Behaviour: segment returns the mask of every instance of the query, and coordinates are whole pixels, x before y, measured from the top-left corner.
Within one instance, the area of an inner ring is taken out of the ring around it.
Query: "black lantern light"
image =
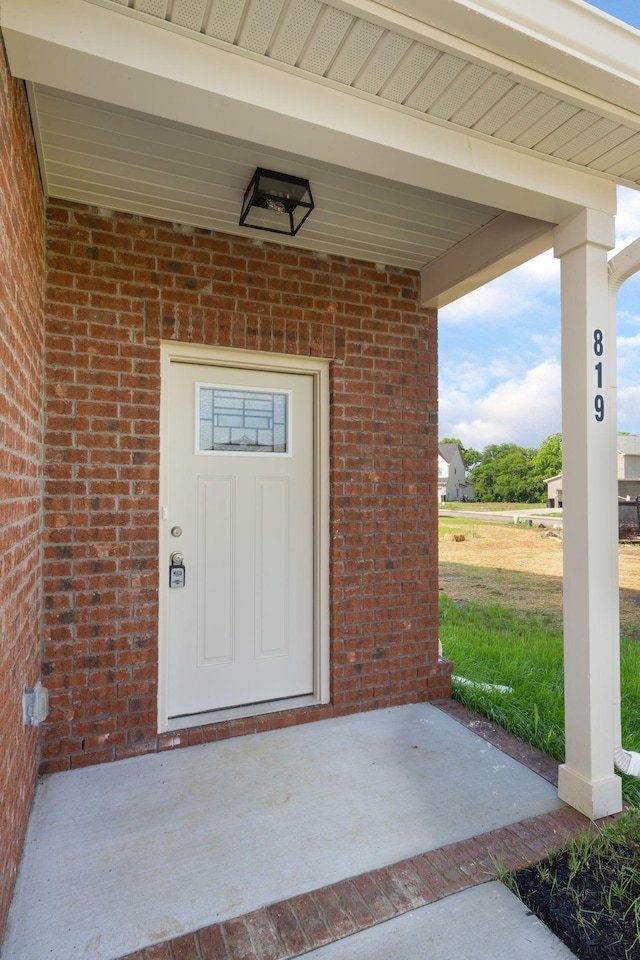
[[[294,236],[315,207],[308,180],[260,168],[257,168],[245,192],[239,224],[247,227]]]

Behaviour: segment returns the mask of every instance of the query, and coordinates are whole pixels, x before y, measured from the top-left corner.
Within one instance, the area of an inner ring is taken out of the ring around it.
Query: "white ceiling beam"
[[[421,302],[424,307],[442,307],[538,255],[553,246],[553,224],[510,213],[504,213],[471,236],[421,269]]]
[[[530,155],[527,151],[468,135],[440,124],[340,90],[241,56],[80,0],[2,0],[2,29],[13,74],[41,84],[295,154],[555,223],[565,220],[585,206],[607,212],[615,212],[615,186],[611,181]]]

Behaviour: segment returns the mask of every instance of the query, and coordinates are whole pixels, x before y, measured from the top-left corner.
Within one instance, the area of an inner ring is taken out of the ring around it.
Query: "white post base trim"
[[[623,807],[622,798],[622,783],[620,778],[615,774],[603,780],[592,782],[586,780],[564,764],[558,768],[558,794],[559,798],[593,820],[621,812]]]

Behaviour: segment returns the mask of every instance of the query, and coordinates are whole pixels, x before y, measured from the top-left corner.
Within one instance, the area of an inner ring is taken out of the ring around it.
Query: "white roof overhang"
[[[454,3],[426,3],[422,0],[393,0],[389,5],[403,15],[424,20],[433,28],[439,29],[473,45],[483,47],[513,64],[515,75],[537,82],[544,76],[550,92],[562,93],[562,87],[569,96],[571,89],[597,101],[609,103],[611,109],[637,113],[640,109],[640,63],[638,59],[639,31],[580,0],[536,0],[535,4],[517,0],[459,0]]]
[[[1,24],[12,73],[27,80],[45,190],[50,195],[202,227],[255,236],[237,224],[242,194],[256,165],[309,177],[317,206],[297,238],[276,238],[297,246],[421,270],[424,303],[441,306],[552,245],[552,228],[586,208],[610,214],[615,211],[615,182],[640,185],[640,34],[592,11],[578,0],[540,0],[533,12],[513,14],[513,1],[398,0],[385,5],[363,0],[93,0],[2,0]],[[580,35],[580,49],[561,39]]]

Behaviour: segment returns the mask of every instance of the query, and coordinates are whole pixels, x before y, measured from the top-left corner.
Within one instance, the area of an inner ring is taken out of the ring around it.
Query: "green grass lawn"
[[[440,634],[444,655],[455,663],[455,674],[471,680],[512,687],[513,693],[491,692],[453,682],[454,698],[560,761],[564,761],[564,716],[562,632],[558,627],[558,618],[550,613],[512,610],[497,604],[458,603],[441,593]],[[640,752],[640,644],[623,636],[621,642],[621,673],[623,748]],[[631,803],[640,808],[640,779],[623,777],[623,795]]]
[[[439,509],[450,511],[463,510],[477,512],[508,511],[529,511],[546,507],[546,502],[537,504],[535,503],[516,503],[490,502],[467,501],[469,502],[450,501],[438,504]],[[562,516],[561,510],[557,515]]]

